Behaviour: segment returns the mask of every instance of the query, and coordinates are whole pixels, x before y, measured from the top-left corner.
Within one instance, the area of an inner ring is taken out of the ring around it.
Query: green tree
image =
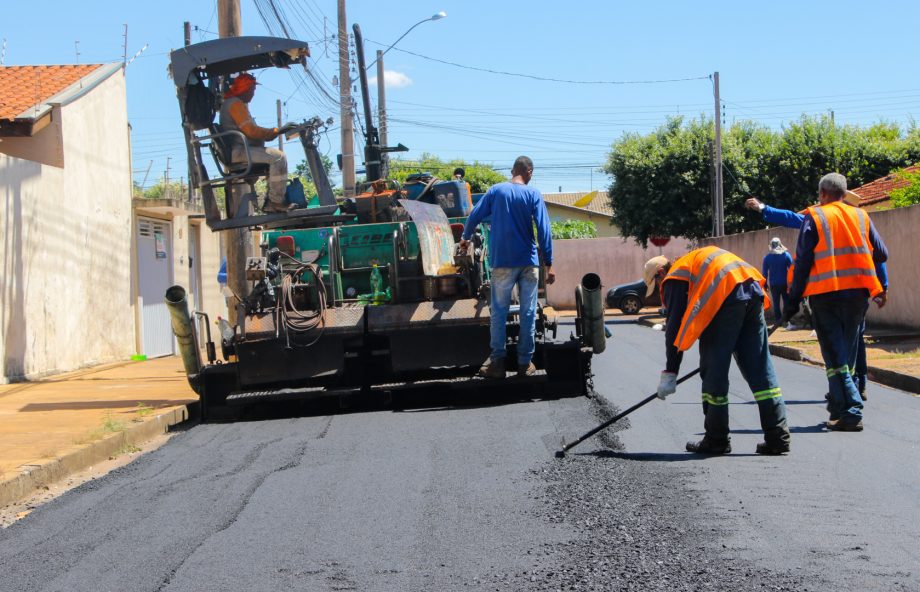
[[[313,176],[307,161],[304,159],[294,168],[294,176],[301,177],[303,181],[307,181],[312,184],[314,180]],[[324,154],[320,154],[320,159],[323,167],[328,177],[333,165],[332,160]]]
[[[890,191],[890,195],[893,207],[897,208],[920,204],[920,170],[916,171],[906,171],[902,169],[894,172],[894,175],[900,180],[906,181],[910,184]]]
[[[403,183],[410,174],[425,172],[430,173],[441,180],[448,180],[452,178],[453,172],[458,166],[465,169],[465,179],[470,185],[473,193],[484,193],[490,186],[508,180],[505,176],[486,165],[477,162],[469,163],[459,160],[444,161],[438,157],[424,152],[418,159],[412,161],[396,159],[390,160],[390,178]]]
[[[892,169],[920,160],[920,133],[914,125],[904,131],[895,124],[880,123],[866,128],[855,126],[836,126],[830,117],[803,117],[776,131],[752,122],[738,122],[725,129],[723,135],[723,172],[725,233],[734,233],[763,227],[763,221],[744,209],[743,200],[753,195],[777,207],[799,211],[815,202],[818,180],[829,171],[837,171],[847,176],[849,185],[855,187],[885,175]],[[659,235],[700,239],[712,234],[711,200],[713,176],[711,150],[714,127],[710,118],[701,117],[697,119],[670,118],[651,134],[628,133],[615,142],[603,169],[615,179],[608,190],[614,211],[613,222],[626,234],[646,246],[649,237]]]
[[[553,239],[576,239],[597,238],[597,229],[595,224],[591,221],[573,220],[567,220],[563,221],[551,221],[551,235]]]

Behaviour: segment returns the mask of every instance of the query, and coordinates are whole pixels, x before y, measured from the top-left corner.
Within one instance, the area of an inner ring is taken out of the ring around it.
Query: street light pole
[[[448,15],[443,10],[433,15],[414,24],[407,30],[389,46],[381,52],[378,52],[378,58],[366,67],[369,69],[376,64],[378,60],[397,44],[400,41],[410,33],[416,27],[426,22],[439,20],[444,18]]]

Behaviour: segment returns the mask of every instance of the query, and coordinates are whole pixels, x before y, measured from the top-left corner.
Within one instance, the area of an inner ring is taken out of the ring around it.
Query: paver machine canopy
[[[288,124],[281,130],[290,138],[300,136],[318,193],[320,207],[266,215],[253,215],[250,206],[255,200],[254,181],[268,173],[264,165],[253,163],[250,157],[250,142],[239,130],[224,130],[215,120],[222,98],[222,91],[231,77],[242,72],[271,68],[307,67],[308,43],[291,39],[257,36],[244,36],[217,39],[186,46],[171,52],[169,69],[176,87],[188,157],[190,186],[201,191],[208,226],[213,230],[221,230],[297,220],[301,226],[316,226],[335,222],[337,205],[316,148],[319,133],[333,121],[316,117],[298,124]],[[232,138],[245,148],[246,161],[232,162],[229,146]],[[218,173],[211,179],[202,156],[202,148],[209,148]],[[230,186],[248,184],[252,190],[241,199],[232,192]],[[226,197],[225,216],[221,211],[215,190],[222,188]]]

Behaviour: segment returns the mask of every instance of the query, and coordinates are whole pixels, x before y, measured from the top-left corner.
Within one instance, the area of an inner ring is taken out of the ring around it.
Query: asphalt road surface
[[[702,430],[698,380],[688,381],[666,404],[655,400],[606,437],[587,441],[563,461],[551,457],[563,434],[572,439],[612,412],[603,399],[625,409],[655,387],[663,358],[662,333],[630,325],[615,325],[612,345],[596,363],[598,398],[326,415],[195,426],[131,464],[60,497],[0,533],[0,590],[122,591],[235,590],[916,590],[920,589],[917,452],[920,400],[901,392],[872,387],[863,434],[826,433],[815,427],[823,417],[824,374],[821,370],[777,360],[794,433],[791,456],[763,458],[751,454],[758,439],[756,410],[739,376],[734,378],[732,395],[733,455],[708,460],[683,453],[683,444]],[[695,361],[690,354],[683,364],[690,371]]]

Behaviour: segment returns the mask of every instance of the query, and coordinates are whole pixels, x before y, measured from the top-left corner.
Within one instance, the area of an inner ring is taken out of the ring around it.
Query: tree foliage
[[[470,185],[473,193],[484,193],[492,185],[509,180],[504,176],[487,165],[476,162],[469,163],[459,160],[444,161],[437,156],[427,153],[423,153],[418,160],[413,161],[394,159],[390,161],[390,177],[403,183],[410,174],[425,172],[430,173],[439,179],[446,180],[452,179],[453,172],[458,166],[465,169],[465,179]]]
[[[894,189],[890,193],[892,204],[895,208],[913,205],[920,204],[920,171],[907,171],[900,169],[893,173],[900,180],[907,181],[908,185]]]
[[[754,196],[771,205],[798,211],[815,202],[819,178],[828,172],[837,171],[847,176],[849,187],[855,187],[885,175],[891,170],[920,160],[920,129],[913,126],[905,131],[893,124],[879,123],[867,128],[852,126],[835,126],[830,117],[803,117],[777,131],[751,122],[735,123],[723,131],[723,172],[725,233],[734,233],[763,227],[763,220],[744,209],[746,197]],[[615,179],[608,190],[614,211],[613,222],[625,233],[644,246],[652,235],[679,236],[695,239],[710,236],[712,229],[711,200],[713,176],[711,150],[714,134],[712,120],[704,117],[690,120],[675,116],[650,134],[627,133],[615,142],[603,169]]]
[[[303,182],[308,182],[313,184],[314,179],[308,163],[306,159],[304,159],[295,167],[293,175],[301,178]],[[324,154],[320,154],[320,159],[324,169],[328,177],[333,165],[332,160]]]
[[[597,238],[597,229],[595,224],[591,221],[573,220],[567,220],[563,221],[551,221],[551,235],[553,239],[576,239]]]

